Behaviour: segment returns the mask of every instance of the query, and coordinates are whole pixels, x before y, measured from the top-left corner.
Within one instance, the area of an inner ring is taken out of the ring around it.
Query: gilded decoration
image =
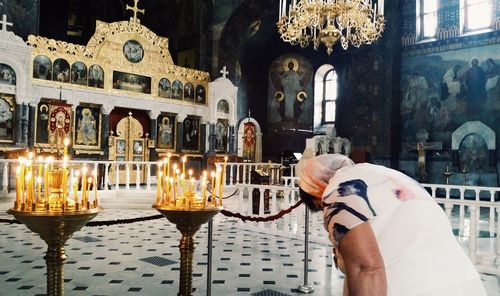
[[[179,80],[184,86],[189,83],[195,86],[199,85],[208,91],[209,73],[174,65],[168,49],[168,38],[158,36],[146,27],[142,25],[136,20],[110,23],[96,21],[96,30],[86,46],[82,46],[38,36],[29,35],[27,44],[33,47],[31,69],[37,83],[53,85],[58,85],[62,82],[70,82],[73,88],[82,88],[97,87],[94,85],[90,85],[92,73],[88,73],[88,82],[85,86],[82,73],[77,78],[70,75],[77,75],[75,70],[64,72],[66,68],[58,76],[54,75],[40,77],[38,68],[34,70],[33,61],[38,61],[37,57],[43,56],[52,62],[61,59],[69,65],[78,64],[82,70],[85,66],[90,71],[93,65],[101,67],[103,71],[103,92],[122,94],[126,91],[128,95],[144,97],[144,92],[136,92],[125,89],[113,87],[113,72],[119,72],[151,78],[151,90],[147,94],[163,100],[168,98],[164,95],[160,95],[159,91],[161,79],[165,78],[171,81]],[[206,100],[194,100],[190,98],[184,102],[200,105],[207,105]],[[70,77],[66,77],[68,73]]]

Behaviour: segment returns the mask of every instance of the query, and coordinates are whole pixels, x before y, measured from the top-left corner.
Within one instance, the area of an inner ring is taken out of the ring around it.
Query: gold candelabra
[[[49,156],[45,161],[40,157],[34,162],[34,154],[30,151],[27,158],[23,157],[19,159],[19,165],[16,171],[16,198],[13,208],[7,212],[12,215],[19,221],[26,225],[30,230],[38,234],[47,243],[48,247],[45,258],[47,267],[47,295],[52,296],[64,295],[64,262],[67,257],[65,253],[64,244],[72,235],[98,214],[100,210],[96,184],[97,173],[88,176],[85,166],[82,170],[82,189],[79,197],[78,190],[78,173],[73,174],[73,188],[71,196],[68,186],[68,175],[69,171],[68,160],[68,148],[69,142],[67,138],[64,142],[65,147],[62,166]],[[93,198],[90,202],[90,195],[91,185],[93,185]]]
[[[385,27],[384,10],[384,0],[378,0],[378,3],[372,4],[372,0],[280,0],[279,15],[279,19],[277,23],[278,31],[284,41],[294,45],[301,45],[301,47],[306,47],[312,42],[316,51],[322,42],[327,49],[329,55],[332,53],[334,44],[340,40],[342,46],[344,50],[348,48],[349,44],[358,47],[364,44],[370,44],[378,39],[381,35]]]
[[[192,274],[193,256],[195,247],[194,236],[196,232],[200,229],[201,225],[207,222],[222,210],[222,196],[226,171],[227,157],[224,158],[224,166],[211,173],[211,193],[207,196],[207,187],[208,183],[206,171],[201,175],[201,196],[194,191],[194,180],[191,169],[188,172],[189,179],[186,180],[185,167],[186,161],[186,157],[182,157],[182,172],[177,168],[177,164],[173,164],[171,172],[170,154],[162,161],[158,163],[157,178],[157,191],[155,204],[153,206],[172,223],[174,223],[182,235],[179,246],[180,256],[180,276],[178,296],[188,296],[192,295]]]

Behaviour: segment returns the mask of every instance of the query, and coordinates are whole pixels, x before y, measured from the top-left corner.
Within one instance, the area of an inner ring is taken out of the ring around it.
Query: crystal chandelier
[[[348,49],[349,43],[358,48],[361,44],[370,44],[379,38],[384,28],[384,0],[378,0],[378,10],[376,2],[373,6],[371,0],[280,0],[279,19],[277,24],[279,33],[284,41],[294,45],[300,44],[302,48],[308,46],[311,41],[314,45],[314,48],[317,50],[321,42],[326,46],[329,56],[333,50],[333,45],[340,40],[341,44],[344,49]]]

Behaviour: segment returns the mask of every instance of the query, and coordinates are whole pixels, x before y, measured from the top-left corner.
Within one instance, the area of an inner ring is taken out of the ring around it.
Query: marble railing
[[[500,188],[496,187],[485,187],[433,184],[421,184],[429,191],[436,202],[443,206],[445,212],[451,222],[452,226],[457,233],[455,234],[462,245],[467,251],[470,258],[479,271],[493,274],[500,275],[500,199]]]

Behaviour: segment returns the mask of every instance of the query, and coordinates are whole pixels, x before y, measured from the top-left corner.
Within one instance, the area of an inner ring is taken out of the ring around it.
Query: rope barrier
[[[282,218],[284,215],[289,213],[303,203],[300,199],[296,204],[273,215],[265,217],[245,216],[239,213],[232,212],[227,210],[222,210],[221,212],[224,216],[229,217],[238,218],[244,222],[248,221],[259,222],[267,222],[276,220]],[[90,227],[109,226],[121,224],[129,224],[160,219],[164,217],[163,215],[153,215],[149,216],[133,218],[113,220],[93,221],[88,222],[85,226]],[[15,219],[0,219],[0,223],[17,224],[23,224]]]

